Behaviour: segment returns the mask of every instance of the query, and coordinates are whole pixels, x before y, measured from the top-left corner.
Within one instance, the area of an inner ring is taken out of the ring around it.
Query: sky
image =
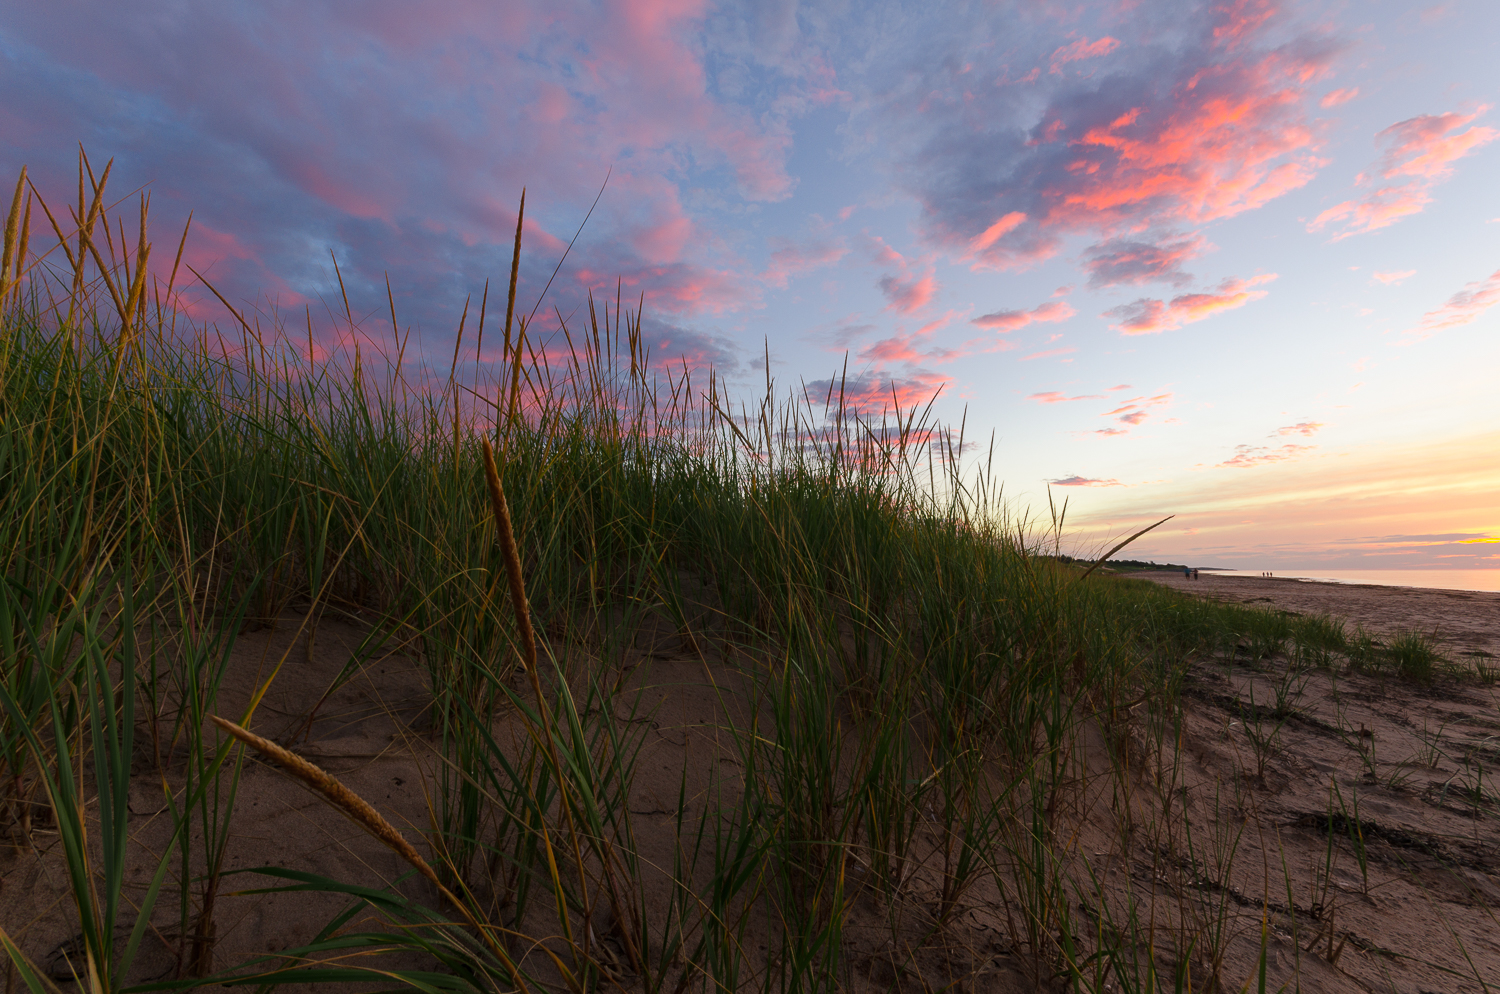
[[[580,311],[588,291],[644,302],[644,332],[655,362],[716,372],[749,397],[764,389],[766,359],[780,389],[817,388],[847,368],[848,389],[874,418],[886,402],[925,403],[974,442],[970,463],[989,458],[1017,515],[1068,500],[1067,544],[1079,554],[1174,514],[1131,549],[1134,557],[1243,569],[1500,567],[1500,73],[1493,56],[1500,6],[1490,1],[1285,0],[938,3],[652,0],[605,3],[374,0],[191,4],[0,1],[0,177],[27,166],[39,192],[66,203],[80,142],[97,164],[113,157],[112,191],[150,190],[155,238],[167,243],[194,212],[185,259],[249,314],[312,314],[324,336],[343,307],[331,257],[337,257],[357,316],[384,321],[386,278],[416,344],[411,359],[447,368],[465,300],[507,280],[518,200],[526,188],[521,301],[534,302],[598,196],[538,315],[538,334]],[[188,304],[202,320],[232,321],[200,286]],[[474,369],[498,359],[494,341],[463,358]]]

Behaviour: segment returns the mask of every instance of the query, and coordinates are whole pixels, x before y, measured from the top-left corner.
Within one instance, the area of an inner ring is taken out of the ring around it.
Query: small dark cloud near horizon
[[[1073,475],[1067,477],[1045,480],[1048,485],[1066,487],[1104,487],[1125,486],[1118,479],[1099,479]]]

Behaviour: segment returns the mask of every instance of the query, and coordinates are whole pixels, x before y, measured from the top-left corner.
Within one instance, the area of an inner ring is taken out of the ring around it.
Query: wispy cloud
[[[1116,479],[1102,479],[1085,477],[1077,475],[1073,475],[1061,478],[1046,480],[1049,485],[1064,487],[1112,487],[1125,485]]]
[[[1359,88],[1342,88],[1334,90],[1323,96],[1319,102],[1320,107],[1327,109],[1335,107],[1354,99],[1359,95]]]
[[[1216,466],[1222,468],[1247,468],[1290,460],[1306,452],[1313,450],[1317,446],[1288,443],[1277,447],[1242,445],[1235,446],[1235,455]]]
[[[1162,394],[1137,396],[1121,402],[1113,409],[1104,413],[1101,417],[1113,417],[1119,424],[1136,427],[1148,420],[1154,410],[1170,405],[1174,397],[1173,393],[1167,392]],[[1095,429],[1095,433],[1105,435],[1119,435],[1128,432],[1128,428]]]
[[[784,240],[773,240],[772,244],[776,246],[771,252],[768,265],[760,275],[762,282],[785,289],[791,279],[825,266],[835,264],[849,253],[849,249],[842,239],[829,239],[800,244]]]
[[[1106,36],[1092,42],[1085,38],[1081,38],[1065,46],[1057,48],[1051,55],[1049,71],[1053,74],[1061,74],[1063,66],[1069,63],[1104,56],[1119,48],[1121,43],[1113,37]]]
[[[1317,433],[1325,424],[1318,422],[1300,422],[1294,425],[1284,426],[1276,430],[1276,435],[1281,437],[1296,435],[1311,437]]]
[[[1082,395],[1068,396],[1061,392],[1050,391],[1031,394],[1026,399],[1045,404],[1051,404],[1083,400],[1104,399],[1102,395]]]
[[[1384,148],[1375,168],[1382,180],[1412,178],[1405,182],[1377,186],[1363,198],[1345,201],[1323,211],[1306,228],[1314,233],[1336,223],[1341,229],[1332,237],[1334,241],[1387,227],[1403,217],[1421,212],[1432,201],[1431,188],[1452,174],[1453,162],[1500,136],[1500,131],[1487,127],[1469,125],[1489,108],[1481,107],[1470,114],[1421,115],[1393,124],[1376,135],[1376,144]],[[1355,185],[1375,182],[1369,175],[1361,174]]]
[[[1404,340],[1409,342],[1423,340],[1443,330],[1469,323],[1500,301],[1500,269],[1485,279],[1469,283],[1464,289],[1452,295],[1444,305],[1426,313],[1419,325],[1405,332]]]
[[[1212,292],[1180,295],[1168,301],[1146,298],[1113,308],[1101,315],[1118,321],[1110,327],[1127,335],[1153,334],[1176,329],[1224,311],[1238,308],[1266,296],[1266,291],[1251,288],[1275,279],[1278,274],[1263,274],[1247,280],[1227,278]]]
[[[1403,270],[1405,271],[1381,272],[1377,271],[1372,274],[1373,279],[1385,285],[1395,285],[1416,274],[1416,270]]]
[[[1059,348],[1041,351],[1033,353],[1020,357],[1019,361],[1027,361],[1055,357],[1075,353],[1078,351],[1076,347],[1069,346]]]
[[[1033,323],[1060,322],[1075,316],[1076,312],[1068,303],[1060,301],[1049,301],[1029,310],[1006,310],[993,312],[973,319],[971,323],[1001,333],[1014,331]]]

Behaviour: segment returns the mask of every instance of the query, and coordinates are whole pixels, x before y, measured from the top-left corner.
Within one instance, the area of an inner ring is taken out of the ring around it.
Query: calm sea
[[[1371,570],[1349,569],[1308,570],[1270,570],[1274,577],[1317,582],[1382,585],[1493,592],[1500,592],[1500,569],[1375,569]],[[1261,571],[1237,570],[1214,570],[1213,574],[1223,576],[1261,576]]]

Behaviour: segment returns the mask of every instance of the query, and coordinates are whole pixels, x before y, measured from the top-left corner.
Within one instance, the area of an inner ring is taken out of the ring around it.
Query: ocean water
[[[1352,584],[1367,584],[1491,592],[1500,592],[1500,569],[1316,569],[1312,570],[1270,570],[1274,577],[1316,582]],[[1225,576],[1260,576],[1262,571],[1240,570],[1214,570],[1212,575]]]

